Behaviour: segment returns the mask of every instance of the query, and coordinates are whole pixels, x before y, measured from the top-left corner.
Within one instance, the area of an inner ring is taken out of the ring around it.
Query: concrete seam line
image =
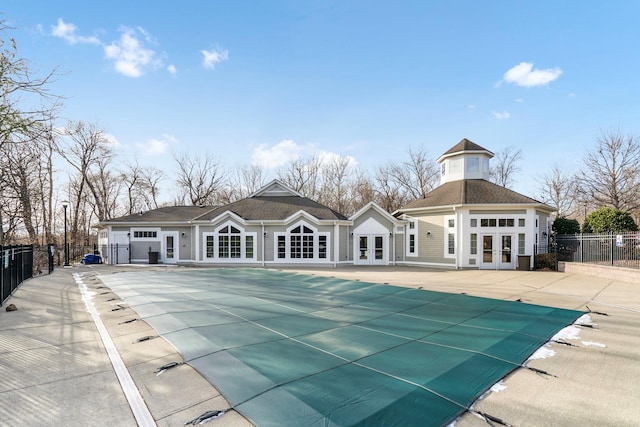
[[[82,299],[96,326],[120,384],[138,425],[142,427],[156,427],[155,421],[144,401],[117,349],[106,328],[100,318],[99,314],[92,301],[92,294],[84,283],[80,274],[74,274],[75,279],[81,293]]]

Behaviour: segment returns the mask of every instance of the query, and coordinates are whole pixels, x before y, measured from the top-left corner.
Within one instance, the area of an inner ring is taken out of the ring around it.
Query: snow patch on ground
[[[492,386],[490,389],[491,392],[495,392],[498,393],[507,389],[507,386],[505,386],[502,380]]]
[[[582,344],[588,347],[591,346],[603,348],[604,348],[608,347],[604,344],[590,341],[582,341]]]
[[[548,347],[548,344],[545,344],[537,350],[531,355],[527,361],[541,359],[545,359],[551,357],[553,357],[556,353],[556,352]]]

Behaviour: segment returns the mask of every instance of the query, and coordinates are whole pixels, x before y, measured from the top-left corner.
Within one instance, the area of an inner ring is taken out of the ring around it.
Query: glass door
[[[375,240],[374,257],[376,261],[382,261],[384,260],[384,256],[383,241],[384,241],[383,236],[375,236],[374,239]]]
[[[513,240],[511,235],[501,235],[501,245],[500,268],[503,269],[512,269],[514,265],[513,263],[512,248],[512,240]]]
[[[359,256],[358,258],[361,263],[365,263],[369,258],[368,240],[368,236],[360,236],[359,239]]]
[[[486,269],[495,269],[496,267],[495,263],[494,240],[494,235],[482,235],[482,241],[483,247],[481,268]]]
[[[177,233],[167,233],[163,235],[162,246],[162,250],[161,252],[162,262],[174,264],[177,263],[178,255],[178,250],[177,243],[178,237]]]

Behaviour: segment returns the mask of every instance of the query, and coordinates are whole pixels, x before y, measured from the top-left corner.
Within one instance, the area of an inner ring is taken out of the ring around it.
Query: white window
[[[472,233],[471,235],[470,233],[470,254],[472,255],[476,255],[477,253],[477,235],[476,233]]]
[[[130,236],[132,240],[139,240],[156,241],[158,240],[158,236],[160,229],[158,228],[138,228],[134,229],[133,228]]]
[[[418,224],[416,219],[410,219],[408,225],[407,241],[406,252],[407,256],[418,256],[418,251],[417,247],[418,243]]]
[[[523,233],[519,233],[518,236],[518,254],[520,255],[524,255],[525,253],[525,234]]]
[[[466,168],[468,172],[478,172],[479,170],[479,158],[477,157],[470,157],[466,159]]]
[[[255,261],[256,247],[255,249],[256,237],[256,232],[246,232],[243,228],[236,224],[230,223],[226,223],[219,227],[212,233],[204,233],[203,245],[204,259],[223,262],[246,261]]]
[[[456,239],[455,216],[445,216],[444,219],[445,236],[444,247],[444,251],[445,257],[450,258],[455,257],[456,249]]]
[[[304,222],[300,222],[292,226],[284,233],[274,233],[275,239],[275,251],[277,259],[299,262],[306,262],[325,261],[328,257],[329,237],[330,233],[326,232],[320,232],[314,227]]]

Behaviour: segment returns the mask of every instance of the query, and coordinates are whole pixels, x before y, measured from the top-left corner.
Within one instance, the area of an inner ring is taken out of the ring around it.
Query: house
[[[104,221],[98,225],[98,242],[103,256],[110,264],[158,262],[168,264],[269,266],[286,265],[321,265],[333,267],[344,264],[369,265],[412,265],[451,268],[516,269],[518,257],[526,259],[530,267],[535,244],[540,245],[549,231],[549,216],[555,209],[535,200],[489,182],[489,161],[493,153],[464,138],[438,159],[441,169],[441,185],[421,199],[415,200],[391,214],[372,201],[349,218],[302,195],[276,180],[244,199],[219,207],[178,206],[167,207]]]
[[[547,240],[550,230],[550,215],[556,210],[552,207],[489,181],[489,163],[494,153],[464,138],[436,160],[440,164],[441,185],[421,198],[413,201],[396,212],[396,216],[408,221],[406,233],[406,264],[451,268],[514,269],[518,266],[518,257],[532,268],[534,250],[546,252]]]

